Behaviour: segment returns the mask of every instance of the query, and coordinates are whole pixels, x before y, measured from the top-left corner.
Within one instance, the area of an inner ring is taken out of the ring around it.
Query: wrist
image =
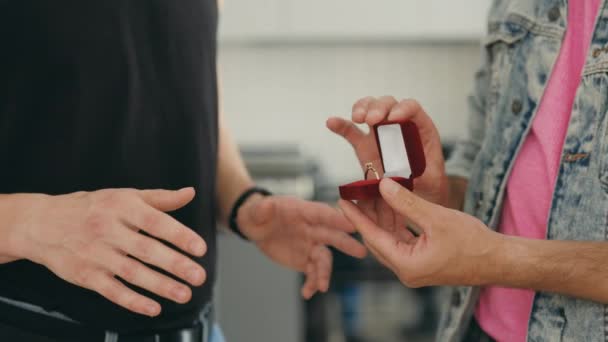
[[[263,233],[258,232],[258,227],[263,227],[265,222],[259,222],[266,220],[266,215],[262,214],[270,211],[267,210],[273,208],[261,206],[258,203],[263,201],[263,197],[271,196],[270,192],[262,188],[256,187],[251,187],[240,195],[233,205],[229,217],[229,228],[235,233],[246,240],[256,241],[262,238]]]
[[[255,241],[258,234],[256,234],[256,224],[254,221],[254,211],[258,203],[263,200],[265,196],[261,194],[258,193],[250,195],[237,211],[236,222],[242,234],[248,239],[252,241]]]
[[[492,231],[489,231],[489,237],[487,241],[487,254],[485,258],[480,258],[479,262],[477,266],[479,270],[479,277],[474,285],[483,286],[495,285],[499,286],[503,286],[507,285],[507,280],[516,269],[516,260],[520,260],[522,254],[524,254],[524,246],[520,243],[520,239],[509,236]]]
[[[12,195],[3,195],[0,199],[0,215],[3,219],[2,227],[0,227],[2,238],[0,241],[0,262],[6,263],[22,259],[32,259],[28,252],[26,235],[26,231],[35,219],[35,214],[39,209],[46,195],[38,194],[14,194]]]

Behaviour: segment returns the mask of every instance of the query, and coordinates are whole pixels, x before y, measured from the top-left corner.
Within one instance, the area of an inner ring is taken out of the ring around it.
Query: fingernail
[[[189,246],[189,250],[191,254],[199,256],[203,255],[205,251],[205,246],[199,241],[193,240],[195,241],[190,242]]]
[[[401,187],[398,183],[388,178],[384,178],[380,184],[380,188],[383,193],[389,195],[393,195],[397,193],[400,189]]]
[[[187,279],[188,277],[189,282],[194,283],[198,283],[202,277],[203,276],[201,271],[195,268],[192,268],[188,273]]]
[[[188,291],[183,288],[179,287],[172,290],[172,297],[177,300],[181,302],[183,302],[187,300],[188,298]]]
[[[152,304],[148,304],[147,306],[146,304],[145,312],[150,316],[156,316],[158,313],[158,309],[156,305]]]

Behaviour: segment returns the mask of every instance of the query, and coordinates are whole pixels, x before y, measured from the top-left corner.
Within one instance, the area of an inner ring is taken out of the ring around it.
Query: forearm
[[[11,208],[11,195],[0,195],[0,260],[0,264],[2,264],[13,261],[11,249],[12,240],[11,227],[14,221],[14,212]]]
[[[222,116],[220,116],[219,142],[218,155],[217,180],[216,187],[219,206],[219,218],[223,223],[227,223],[228,217],[233,206],[240,195],[254,184],[246,168],[239,151],[237,145],[231,136],[229,131],[226,126]]]
[[[608,304],[608,267],[605,263],[608,259],[608,242],[585,242],[536,240],[512,237],[500,235],[492,257],[486,261],[482,261],[485,276],[480,285],[495,285],[518,288],[526,288],[542,291],[552,292]]]

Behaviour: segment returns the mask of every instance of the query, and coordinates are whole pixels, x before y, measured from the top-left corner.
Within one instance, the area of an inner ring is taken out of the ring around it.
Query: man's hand
[[[27,259],[45,266],[58,276],[71,283],[97,292],[111,301],[131,311],[149,316],[157,316],[162,309],[158,303],[130,289],[117,278],[179,303],[190,301],[191,291],[189,287],[148,267],[144,263],[156,266],[195,286],[201,285],[207,277],[203,268],[187,256],[170,248],[153,238],[140,233],[141,230],[149,235],[165,241],[194,256],[203,256],[206,251],[206,244],[200,236],[165,213],[183,207],[193,199],[194,191],[191,187],[179,191],[115,189],[76,193],[58,196],[34,195],[25,194],[13,195],[16,212],[13,217],[14,224],[10,236],[12,249],[9,254],[18,259]]]
[[[277,263],[306,274],[306,280],[301,292],[304,298],[309,299],[318,291],[324,292],[328,290],[332,264],[332,256],[326,245],[330,245],[347,254],[355,257],[362,258],[366,255],[366,248],[348,234],[354,232],[354,228],[341,212],[324,204],[304,201],[295,198],[279,196],[262,197],[258,195],[252,197],[240,208],[237,220],[244,234],[261,249],[261,251]]]
[[[472,216],[428,202],[389,179],[381,181],[380,190],[388,205],[405,218],[411,227],[421,233],[417,237],[404,228],[396,229],[381,227],[371,220],[355,205],[346,201],[339,201],[344,213],[362,235],[368,248],[380,261],[394,272],[405,285],[412,287],[435,285],[467,285],[482,286],[491,285],[514,288],[523,288],[557,293],[606,304],[608,303],[608,271],[605,266],[608,255],[608,242],[536,240],[503,235],[490,230],[481,222]]]
[[[431,203],[417,196],[390,179],[384,179],[380,184],[380,190],[385,202],[413,228],[420,236],[416,236],[404,226],[379,226],[352,203],[340,200],[340,205],[347,217],[361,234],[370,251],[376,256],[378,260],[394,272],[405,285],[412,287],[435,285],[481,285],[489,279],[496,279],[485,272],[496,271],[494,253],[501,244],[502,236],[490,230],[480,221],[469,215]]]
[[[411,121],[417,125],[422,142],[426,160],[426,169],[423,175],[414,180],[414,190],[416,194],[431,202],[443,205],[447,205],[449,193],[448,181],[445,171],[441,141],[436,127],[419,103],[414,100],[404,100],[398,103],[394,97],[387,96],[379,98],[367,97],[356,102],[353,107],[352,114],[352,122],[338,117],[332,117],[327,122],[327,127],[333,132],[341,136],[351,144],[355,151],[364,173],[366,164],[371,162],[379,173],[384,174],[375,136],[372,127],[383,121]],[[370,128],[368,133],[363,132],[354,124],[367,124]],[[370,203],[364,207],[378,207]],[[378,208],[378,214],[382,209]]]
[[[416,194],[429,201],[446,206],[449,201],[449,182],[445,173],[444,160],[439,135],[435,126],[430,118],[415,100],[405,100],[398,102],[392,97],[387,96],[379,98],[367,97],[356,102],[353,107],[352,122],[337,117],[331,118],[327,121],[327,127],[333,132],[345,138],[353,147],[363,170],[366,163],[371,162],[381,176],[383,171],[373,126],[385,120],[398,121],[410,120],[416,124],[420,133],[427,165],[424,174],[414,180],[414,190]],[[404,229],[405,225],[403,216],[396,212],[382,199],[359,201],[358,205],[369,218],[379,226],[400,231]],[[365,133],[354,124],[368,124],[369,132]]]

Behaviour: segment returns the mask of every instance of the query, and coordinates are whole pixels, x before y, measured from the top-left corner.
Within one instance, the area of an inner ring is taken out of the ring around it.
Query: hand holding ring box
[[[426,161],[420,135],[416,124],[410,121],[386,121],[373,126],[380,157],[384,171],[383,177],[388,177],[400,184],[411,191],[413,190],[413,180],[423,174],[426,166]],[[345,200],[368,200],[380,198],[379,185],[381,179],[372,163],[366,163],[365,179],[344,185],[339,187],[340,197]],[[375,174],[375,179],[366,179],[369,174]]]

